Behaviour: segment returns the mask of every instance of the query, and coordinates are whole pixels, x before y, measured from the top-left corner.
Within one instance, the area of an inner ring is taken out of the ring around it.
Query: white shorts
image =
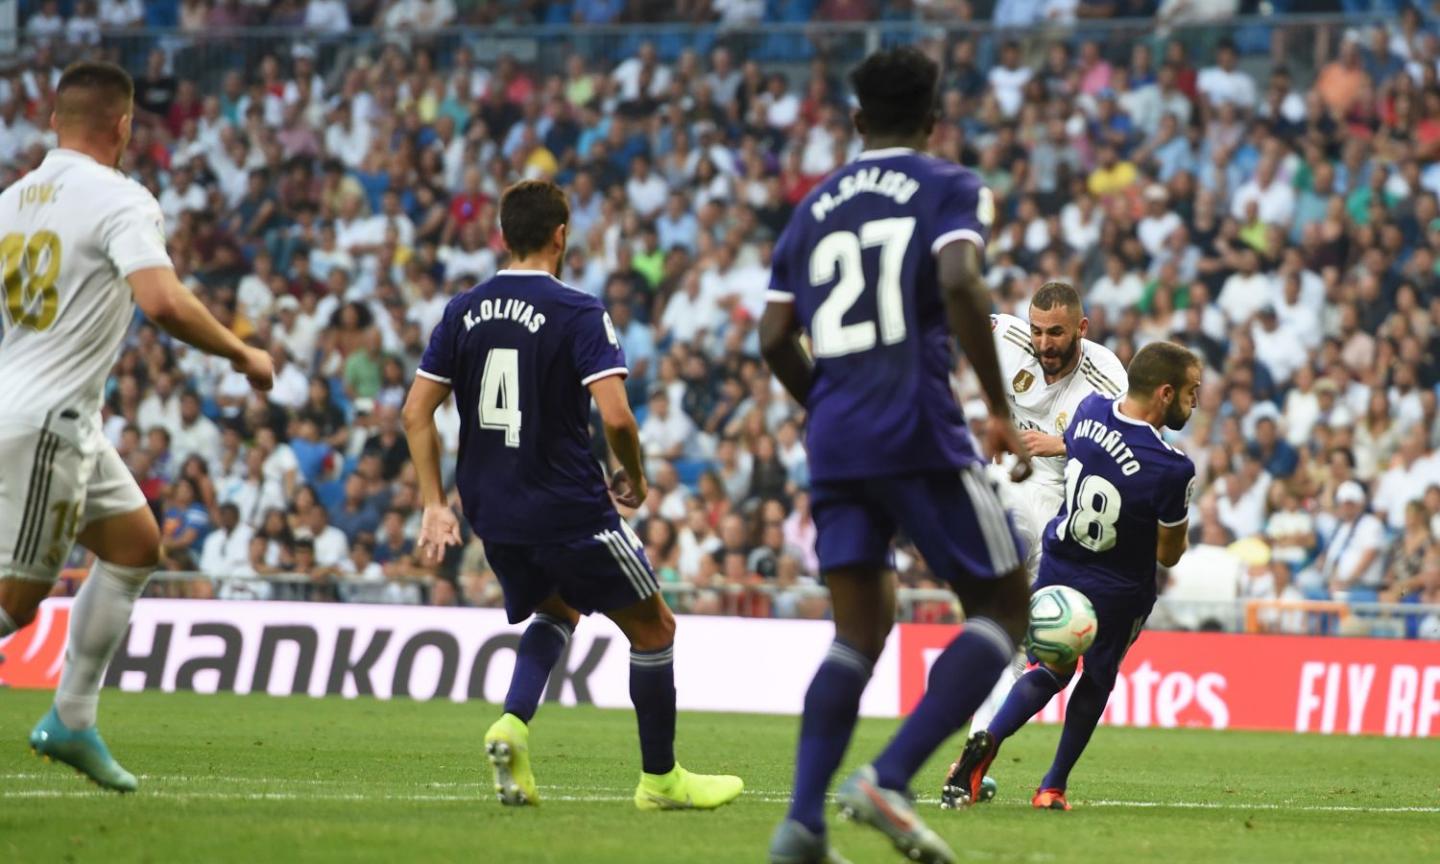
[[[119,454],[98,429],[79,420],[75,411],[57,411],[34,417],[7,416],[0,423],[0,577],[43,582],[55,582],[79,534],[90,523],[144,508],[147,500]]]
[[[1063,503],[1063,490],[1029,480],[1018,484],[1011,481],[1002,467],[993,465],[988,466],[991,476],[996,482],[1002,504],[1010,515],[1017,531],[1026,544],[1027,554],[1025,565],[1032,583],[1037,576],[1044,532],[1048,524],[1059,512]]]

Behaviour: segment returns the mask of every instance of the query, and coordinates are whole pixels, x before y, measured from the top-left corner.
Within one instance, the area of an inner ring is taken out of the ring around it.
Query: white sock
[[[124,567],[97,560],[71,608],[66,663],[56,695],[55,706],[62,723],[70,729],[79,730],[90,728],[95,724],[99,692],[105,671],[128,626],[134,603],[142,592],[149,575],[155,568]]]
[[[18,628],[10,617],[3,608],[0,608],[0,639],[12,634],[18,630]]]

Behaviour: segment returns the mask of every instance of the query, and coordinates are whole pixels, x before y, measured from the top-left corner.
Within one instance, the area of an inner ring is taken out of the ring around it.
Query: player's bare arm
[[[1188,547],[1188,530],[1189,526],[1188,521],[1174,526],[1159,526],[1157,536],[1157,550],[1156,557],[1158,562],[1167,568],[1175,566],[1179,561]]]
[[[638,508],[648,495],[648,485],[644,474],[641,447],[638,435],[638,425],[630,408],[621,376],[616,375],[602,378],[590,384],[589,388],[600,414],[608,445],[622,467],[611,479],[611,490],[616,502],[628,508]]]
[[[1061,436],[1048,434],[1032,430],[1025,430],[1020,433],[1022,439],[1032,456],[1050,457],[1066,455],[1064,440]]]
[[[200,301],[179,279],[171,267],[150,267],[129,274],[128,281],[137,304],[147,316],[170,335],[205,352],[229,360],[234,370],[245,375],[252,387],[267,392],[273,385],[273,367],[271,358],[263,349],[247,346],[231,331],[214,318]]]
[[[423,509],[421,531],[417,543],[417,553],[422,563],[436,563],[443,557],[446,546],[462,543],[458,520],[446,499],[441,479],[440,460],[441,444],[434,417],[436,411],[451,395],[451,386],[417,374],[408,395],[403,410],[403,421],[412,461],[415,466]]]
[[[759,337],[762,353],[769,366],[784,387],[797,402],[804,405],[813,380],[813,368],[809,357],[800,344],[800,328],[793,301],[780,301],[772,300],[767,305],[759,324]]]
[[[1018,457],[1010,476],[1017,483],[1031,475],[1030,452],[1013,423],[989,323],[990,299],[982,278],[979,249],[972,241],[961,239],[950,243],[940,250],[937,262],[940,287],[950,326],[977,376],[990,408],[992,421],[987,426],[987,451],[992,457],[1009,451]]]

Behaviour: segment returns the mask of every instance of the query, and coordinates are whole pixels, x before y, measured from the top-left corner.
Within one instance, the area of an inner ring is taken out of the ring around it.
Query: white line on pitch
[[[325,801],[378,802],[388,801],[439,802],[490,802],[491,795],[430,794],[424,793],[336,793],[328,792],[306,793],[271,791],[250,792],[201,790],[190,792],[167,790],[146,790],[137,794],[142,798],[268,801]],[[1076,801],[1082,807],[1150,809],[1187,809],[1233,811],[1279,811],[1392,814],[1414,813],[1429,814],[1440,813],[1440,807],[1408,806],[1313,805],[1274,803],[1122,801],[1121,800]],[[109,797],[108,793],[93,790],[19,789],[0,791],[0,799],[53,798],[90,798]],[[618,803],[632,800],[631,794],[547,794],[544,800],[583,803]],[[771,791],[748,790],[742,799],[764,803],[786,803],[789,795]],[[280,786],[293,781],[270,781]],[[20,775],[0,775],[19,779]]]

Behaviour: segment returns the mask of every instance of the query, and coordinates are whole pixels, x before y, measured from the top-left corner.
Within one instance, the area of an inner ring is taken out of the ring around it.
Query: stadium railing
[[[531,67],[560,72],[567,57],[576,52],[591,61],[593,69],[607,67],[634,55],[643,42],[653,43],[661,62],[672,62],[688,49],[704,54],[718,46],[727,47],[738,61],[755,60],[767,69],[802,66],[818,56],[836,65],[835,73],[874,50],[894,45],[966,37],[976,39],[978,67],[988,69],[1001,42],[1015,40],[1027,51],[1026,61],[1037,67],[1042,59],[1035,50],[1053,43],[1095,40],[1121,54],[1134,44],[1147,43],[1154,47],[1157,67],[1164,43],[1176,38],[1186,44],[1190,57],[1208,63],[1221,39],[1233,40],[1244,56],[1281,58],[1296,78],[1304,81],[1317,66],[1316,59],[1331,56],[1344,29],[1392,23],[1384,15],[1310,14],[1237,16],[1222,22],[1160,26],[1155,19],[1098,20],[1017,30],[994,27],[990,22],[936,22],[917,19],[858,22],[787,21],[735,28],[673,24],[489,26],[443,28],[427,32],[357,29],[338,35],[293,28],[256,27],[198,33],[151,28],[103,34],[101,46],[114,59],[139,72],[150,50],[160,48],[170,57],[175,75],[199,81],[209,93],[230,69],[255,70],[265,54],[287,55],[294,46],[303,43],[317,52],[317,68],[326,73],[349,68],[356,57],[394,45],[403,50],[426,48],[442,61],[461,45],[469,48],[478,64],[487,67],[506,56]],[[0,61],[23,59],[33,49],[22,32],[0,30]],[[62,61],[79,50],[58,41],[55,46]]]
[[[1226,601],[1179,600],[1162,596],[1147,623],[1148,629],[1325,635],[1380,638],[1413,638],[1440,633],[1440,604],[1291,600],[1237,598]],[[154,597],[427,605],[432,599],[431,583],[421,579],[398,579],[376,582],[318,579],[302,574],[274,574],[262,576],[219,577],[197,572],[166,571],[155,574],[146,596]],[[660,586],[668,602],[683,613],[748,617],[829,618],[828,589],[818,585],[732,584],[704,585],[668,581]],[[897,620],[912,623],[957,623],[963,619],[954,593],[946,589],[902,587],[897,590]],[[62,574],[62,593],[72,593],[85,571],[72,569]],[[1424,625],[1432,620],[1433,632]]]

